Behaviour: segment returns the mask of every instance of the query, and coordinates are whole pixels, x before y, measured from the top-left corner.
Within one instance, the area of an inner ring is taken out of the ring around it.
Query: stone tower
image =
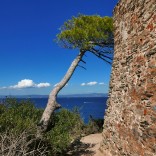
[[[103,134],[103,141],[100,150],[103,152],[107,151],[106,156],[110,155],[115,156],[156,156],[156,0],[120,0],[114,10],[115,44],[114,60],[113,64],[110,85],[109,101],[107,102],[108,108],[106,111]]]

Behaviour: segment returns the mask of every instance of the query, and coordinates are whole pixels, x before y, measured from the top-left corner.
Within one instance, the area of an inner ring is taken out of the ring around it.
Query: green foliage
[[[80,115],[77,109],[75,109],[72,111],[70,111],[66,109],[61,109],[61,111],[57,113],[56,112],[55,119],[55,127],[50,131],[46,134],[46,136],[49,140],[53,146],[54,153],[58,153],[60,154],[68,148],[72,141],[81,135],[82,131],[84,125],[82,120],[81,119]]]
[[[0,132],[8,130],[11,131],[21,132],[26,129],[32,127],[32,128],[35,127],[39,120],[41,116],[43,111],[40,109],[36,109],[33,104],[30,100],[26,100],[18,101],[17,99],[11,98],[6,98],[5,102],[4,103],[0,105]]]
[[[112,18],[108,17],[101,17],[97,15],[90,16],[84,15],[79,15],[78,17],[74,17],[66,22],[64,24],[61,28],[61,33],[57,35],[57,40],[63,47],[68,48],[76,48],[87,51],[91,49],[93,47],[100,43],[108,43],[108,42],[113,36],[113,22]]]
[[[35,108],[32,102],[29,100],[18,101],[17,99],[9,98],[7,98],[2,105],[1,103],[0,106],[0,135],[1,133],[0,141],[0,145],[1,143],[1,138],[5,138],[7,143],[9,139],[9,144],[10,144],[14,143],[14,139],[18,145],[19,143],[21,147],[25,147],[29,149],[25,149],[30,152],[32,148],[33,149],[38,148],[38,145],[35,144],[39,143],[39,146],[43,144],[46,149],[51,151],[48,152],[46,151],[48,153],[52,153],[51,155],[55,155],[60,154],[68,148],[70,144],[73,140],[81,135],[84,124],[77,109],[75,109],[71,111],[65,109],[61,109],[60,111],[55,113],[54,117],[55,127],[41,138],[38,140],[39,139],[36,135],[36,126],[42,114],[43,110]],[[30,141],[32,141],[31,146],[24,146],[28,143],[30,145]],[[20,137],[22,135],[23,139]],[[22,144],[23,142],[24,144],[23,146]],[[9,137],[4,137],[7,136]],[[8,146],[7,147],[9,150]],[[28,148],[30,147],[31,149]],[[14,150],[16,149],[11,149]]]
[[[97,124],[102,122],[94,119],[87,124],[89,125],[84,125],[77,108],[73,109],[73,112],[66,109],[62,109],[54,114],[54,120],[55,126],[41,138],[38,138],[36,134],[36,126],[42,114],[43,110],[35,108],[33,104],[30,100],[24,100],[20,101],[16,99],[12,98],[7,98],[3,104],[0,104],[0,145],[2,140],[5,140],[5,147],[13,152],[10,153],[17,153],[13,150],[19,150],[18,148],[10,149],[9,147],[16,142],[17,146],[21,149],[20,150],[26,150],[21,148],[25,148],[28,153],[34,150],[34,152],[38,151],[37,147],[40,147],[39,151],[43,153],[46,148],[46,153],[50,153],[54,156],[63,154],[68,148],[74,140],[81,137],[84,133],[87,134],[98,132],[99,128]]]
[[[85,130],[86,135],[87,134],[91,134],[98,133],[103,131],[103,127],[104,121],[103,119],[96,119],[90,118],[89,123],[86,125]]]

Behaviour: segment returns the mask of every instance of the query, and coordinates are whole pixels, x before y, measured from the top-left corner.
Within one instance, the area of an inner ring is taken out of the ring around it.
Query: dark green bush
[[[17,99],[13,98],[6,98],[6,99],[3,104],[0,105],[0,132],[7,131],[7,130],[11,131],[22,132],[23,130],[31,128],[31,129],[35,128],[42,114],[43,110],[35,108],[33,104],[30,100],[24,100],[18,101]]]
[[[16,141],[16,136],[18,141],[22,141],[21,140],[17,138],[22,135],[24,131],[24,135],[29,133],[34,138],[30,138],[30,136],[27,138],[24,137],[25,141],[23,141],[23,144],[26,140],[30,141],[32,139],[36,141],[39,138],[35,137],[36,135],[36,130],[37,130],[36,126],[40,119],[42,114],[43,110],[35,108],[33,104],[30,100],[24,100],[20,101],[16,99],[12,98],[6,98],[6,99],[3,104],[0,104],[0,131],[2,138],[8,133],[9,135],[7,136],[14,136]],[[48,145],[49,146],[45,148],[52,151],[46,152],[47,153],[51,153],[51,155],[61,155],[70,145],[72,141],[77,138],[81,135],[84,125],[77,108],[72,111],[70,111],[65,109],[61,109],[60,111],[55,113],[54,117],[54,121],[55,125],[48,133],[44,134],[42,138],[40,138],[40,143],[41,141],[44,145],[44,146]],[[6,138],[11,140],[13,139],[11,138]],[[0,144],[1,142],[3,140],[0,140]],[[35,147],[33,144],[33,148]],[[16,153],[15,151],[12,153]]]
[[[80,137],[84,125],[79,113],[78,113],[77,109],[75,109],[72,111],[70,111],[66,109],[61,109],[61,111],[55,114],[55,125],[53,129],[46,134],[46,136],[50,141],[52,145],[53,143],[53,149],[56,155],[56,153],[62,154],[70,145],[73,140],[79,137]]]
[[[97,133],[99,133],[103,131],[103,129],[104,119],[96,119],[91,116],[90,117],[89,121],[87,125],[85,125],[84,132],[86,135]]]
[[[9,144],[14,144],[14,139],[19,148],[23,148],[28,152],[32,152],[32,148],[34,152],[39,150],[46,153],[45,156],[49,153],[54,156],[57,155],[62,155],[68,148],[74,140],[86,134],[97,133],[101,129],[103,124],[103,120],[98,120],[91,118],[88,124],[89,125],[85,125],[81,118],[78,110],[76,107],[72,112],[66,109],[62,109],[54,114],[54,127],[40,138],[37,137],[37,126],[36,126],[40,119],[44,110],[35,108],[34,104],[29,100],[22,100],[20,101],[14,98],[6,98],[2,104],[0,104],[0,144],[2,144],[2,140],[6,139],[5,140],[9,146],[6,146],[7,149],[11,145]],[[12,148],[10,153],[15,153],[16,156],[17,154],[16,150],[20,150],[16,148]],[[46,151],[42,151],[42,148],[38,149],[38,144],[43,146]],[[25,143],[28,145],[30,146],[26,146]],[[32,142],[30,145],[30,141]],[[24,145],[21,144],[24,143]],[[10,155],[13,156],[15,155]]]

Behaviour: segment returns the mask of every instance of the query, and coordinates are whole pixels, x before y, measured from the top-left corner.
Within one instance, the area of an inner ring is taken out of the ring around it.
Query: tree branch
[[[107,42],[102,41],[104,42],[98,42],[90,41],[89,44],[94,46],[95,45],[101,47],[109,47],[113,48],[114,46],[114,40],[112,38],[109,42],[107,39]]]
[[[54,88],[51,92],[49,96],[47,105],[43,113],[40,121],[38,125],[38,134],[42,134],[44,132],[48,131],[50,126],[51,126],[51,123],[52,117],[54,113],[54,111],[60,107],[60,104],[57,103],[56,98],[59,92],[67,83],[70,79],[74,72],[79,63],[82,59],[82,58],[84,55],[86,51],[80,50],[79,54],[77,56],[71,64],[71,65],[63,78],[58,84],[58,85],[54,87]],[[85,67],[80,66],[83,68]]]
[[[84,63],[85,64],[87,63],[82,59],[80,61]]]
[[[89,51],[99,58],[110,64],[113,64],[111,62],[105,59],[106,58],[108,58],[104,55],[100,54],[100,53],[95,51],[92,49]],[[113,60],[111,58],[108,59]]]
[[[80,65],[77,65],[80,67],[86,70],[88,70],[86,68]]]
[[[97,50],[94,48],[92,48],[93,52],[97,53],[98,55],[109,59],[112,60],[112,57],[110,57],[106,55],[104,55],[105,52]]]

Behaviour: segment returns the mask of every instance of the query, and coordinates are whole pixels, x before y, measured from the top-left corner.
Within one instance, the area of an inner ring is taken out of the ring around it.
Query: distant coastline
[[[108,93],[91,93],[87,94],[72,94],[62,95],[58,95],[58,97],[61,97],[59,98],[64,97],[108,97]],[[48,98],[49,95],[0,95],[0,98],[10,97],[21,98]]]

